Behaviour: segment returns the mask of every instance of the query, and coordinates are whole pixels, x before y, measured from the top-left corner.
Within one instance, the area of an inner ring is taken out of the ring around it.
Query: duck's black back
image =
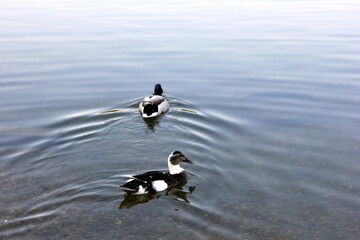
[[[138,180],[141,181],[146,182],[150,181],[163,180],[167,179],[169,174],[159,171],[150,171],[137,175],[133,176],[133,178]]]

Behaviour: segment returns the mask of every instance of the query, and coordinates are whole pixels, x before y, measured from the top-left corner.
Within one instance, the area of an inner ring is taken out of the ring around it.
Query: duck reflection
[[[142,194],[140,195],[124,193],[124,198],[120,204],[118,209],[129,209],[137,205],[146,203],[150,201],[151,200],[159,198],[162,196],[166,196],[178,201],[189,203],[191,202],[187,199],[187,194],[192,194],[195,190],[195,186],[189,186],[187,191],[182,188],[187,184],[183,182],[183,184],[170,188],[164,191],[158,192],[154,194]]]
[[[163,115],[151,118],[142,118],[145,123],[146,123],[148,130],[152,131],[156,131],[155,130],[156,125],[158,125],[160,121],[163,116],[161,116]]]

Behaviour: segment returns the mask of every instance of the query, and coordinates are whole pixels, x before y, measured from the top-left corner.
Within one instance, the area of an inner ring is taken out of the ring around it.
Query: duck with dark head
[[[166,112],[169,108],[169,104],[168,102],[162,94],[163,94],[163,90],[160,84],[156,84],[154,88],[154,91],[152,96],[145,97],[141,103],[139,105],[139,110],[143,118],[150,118],[158,116],[161,114]]]

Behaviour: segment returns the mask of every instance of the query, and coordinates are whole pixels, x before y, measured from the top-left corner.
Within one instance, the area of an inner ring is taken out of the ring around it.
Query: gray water
[[[2,0],[0,4],[0,239],[284,239],[356,240],[360,238],[360,108],[360,3],[354,0],[322,1],[211,0],[197,1],[136,1]],[[190,177],[186,184],[152,196],[126,196],[116,187],[126,181],[123,174],[135,174],[150,170],[166,170],[168,153],[179,149],[196,164],[183,166]],[[138,103],[153,90],[155,83],[161,83],[171,106],[170,111],[155,121],[143,121],[137,110]]]

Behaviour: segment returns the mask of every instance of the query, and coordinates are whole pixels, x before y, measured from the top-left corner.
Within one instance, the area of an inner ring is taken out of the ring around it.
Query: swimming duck
[[[160,84],[156,84],[154,90],[153,95],[151,96],[145,97],[139,106],[139,110],[143,118],[148,118],[155,117],[169,110],[169,104],[167,100],[162,96],[163,90]]]
[[[145,173],[129,177],[131,178],[124,184],[118,187],[127,193],[136,194],[153,194],[157,192],[163,191],[167,189],[178,185],[187,181],[187,176],[184,169],[180,167],[180,163],[184,162],[192,164],[192,162],[187,158],[179,151],[174,151],[169,155],[168,160],[168,166],[169,170],[168,172],[154,171],[145,172]]]

